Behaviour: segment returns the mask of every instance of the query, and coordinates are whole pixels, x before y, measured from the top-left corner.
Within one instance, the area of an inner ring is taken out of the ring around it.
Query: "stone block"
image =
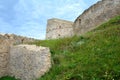
[[[15,76],[16,78],[20,78],[22,80],[35,80],[37,78],[41,77],[43,75],[50,69],[51,65],[51,60],[50,56],[51,57],[50,53],[49,48],[43,47],[38,47],[34,45],[19,45],[15,46],[11,46],[10,51],[9,69],[9,75],[11,76]]]
[[[47,26],[46,35],[46,39],[56,39],[60,38],[69,37],[73,36],[73,22],[59,19],[55,18],[51,18],[53,19],[49,19],[47,22]]]
[[[8,63],[9,59],[8,61],[9,57],[8,53],[0,53],[0,77],[5,76],[7,75]]]
[[[9,48],[10,44],[8,40],[4,39],[0,39],[0,53],[4,53],[9,52]]]

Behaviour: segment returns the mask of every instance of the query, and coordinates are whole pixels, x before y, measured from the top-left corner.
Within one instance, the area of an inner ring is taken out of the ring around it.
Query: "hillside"
[[[97,28],[81,36],[75,36],[71,38],[58,39],[54,40],[47,40],[39,41],[32,43],[37,45],[40,46],[50,47],[50,48],[52,55],[52,66],[51,70],[39,79],[37,80],[119,80],[120,78],[120,16],[118,16],[101,25]],[[9,77],[3,77],[5,78],[0,78],[0,80],[14,80],[13,78],[9,79]]]
[[[120,39],[120,16],[118,16],[103,24],[96,29],[82,36],[78,37],[75,36],[71,38],[67,38],[55,40],[50,40],[40,41],[34,44],[50,47],[52,55],[53,63],[53,67],[49,73],[48,73],[39,80],[97,80],[95,79],[99,80],[103,79],[107,80],[111,80],[113,79],[118,80],[118,78],[120,79]]]

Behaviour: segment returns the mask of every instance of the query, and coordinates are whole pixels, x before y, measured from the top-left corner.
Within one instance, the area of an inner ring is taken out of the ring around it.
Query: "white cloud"
[[[83,1],[85,0],[19,0],[17,4],[14,7],[14,11],[16,11],[12,13],[15,13],[10,15],[16,17],[12,20],[11,24],[7,24],[10,22],[6,22],[2,20],[0,20],[2,24],[5,28],[4,29],[8,27],[8,29],[6,29],[6,32],[13,32],[20,35],[23,35],[36,38],[44,39],[45,37],[46,27],[47,19],[55,17],[56,18],[66,19],[67,20],[74,21],[75,18],[81,14],[84,10],[85,9],[87,8],[87,4]],[[1,6],[0,6],[1,9],[3,7]],[[12,30],[14,29],[15,31]]]
[[[66,19],[74,21],[72,20],[74,20],[76,16],[75,15],[81,14],[83,10],[86,6],[86,5],[83,0],[78,0],[80,1],[76,0],[72,1],[74,0],[70,1],[72,0],[61,0],[58,2],[57,0],[49,1],[46,0],[45,2],[41,3],[37,2],[34,0],[34,3],[37,4],[36,7],[36,12],[35,10],[34,15],[37,13],[39,13],[39,16],[36,17],[43,16],[46,18],[50,18],[54,17]]]
[[[39,38],[45,38],[46,26],[47,19],[55,17],[58,18],[66,19],[71,20],[73,21],[77,15],[81,13],[83,9],[86,5],[83,0],[80,1],[76,0],[73,1],[69,0],[60,0],[59,2],[56,0],[51,1],[49,0],[44,1],[38,0],[40,1],[34,0],[20,0],[18,4],[17,3],[15,7],[16,13],[16,17],[17,17],[16,21],[18,25],[20,21],[19,33],[22,34],[34,37],[35,36],[39,35]],[[36,22],[38,22],[37,24],[34,20],[39,20]],[[82,5],[79,4],[81,3]]]
[[[72,20],[73,21],[77,16],[81,14],[86,6],[86,4],[82,0],[81,1],[75,1],[75,2],[73,2],[72,3],[70,2],[70,3],[69,2],[67,4],[65,4],[62,7],[59,7],[57,8],[57,11],[56,11],[57,13],[56,14],[57,16],[62,16],[63,18],[66,18],[66,19],[68,18],[68,20]],[[80,4],[80,3],[82,3]],[[69,0],[68,0],[69,1]],[[81,5],[82,4],[82,5]]]

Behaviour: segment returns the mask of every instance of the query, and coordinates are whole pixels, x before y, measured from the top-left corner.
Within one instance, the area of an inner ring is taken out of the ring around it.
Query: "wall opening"
[[[60,34],[57,35],[60,36]]]
[[[59,30],[61,27],[62,26],[59,26]]]
[[[81,19],[79,19],[79,24],[81,24]]]

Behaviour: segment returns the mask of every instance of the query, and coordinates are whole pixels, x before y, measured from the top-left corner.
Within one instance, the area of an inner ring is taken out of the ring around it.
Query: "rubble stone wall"
[[[48,71],[51,66],[51,55],[49,49],[50,48],[42,47],[38,47],[34,45],[19,45],[15,46],[12,46],[10,49],[10,53],[9,68],[9,75],[14,76],[17,78],[21,79],[22,80],[36,80],[34,79],[38,78],[43,75]]]
[[[95,28],[105,22],[114,17],[118,15],[120,15],[120,0],[102,0],[100,1],[99,1],[95,4],[93,5],[82,13],[80,16],[78,16],[74,22],[70,22],[65,20],[55,19],[56,18],[50,19],[48,20],[46,34],[46,39],[54,39],[58,38],[71,37],[74,35],[81,35]]]
[[[95,4],[83,12],[83,14],[78,17],[75,21],[73,26],[74,34],[79,35],[83,34],[95,28],[101,24],[118,15],[120,15],[120,0],[104,0],[100,1]]]
[[[20,36],[13,34],[0,34],[0,39],[8,40],[10,42],[8,43],[14,44],[18,44],[27,43],[35,41],[36,40],[32,38],[28,38],[26,37]]]
[[[33,45],[21,45],[24,43],[32,42],[35,40],[33,39],[32,39],[20,36],[15,35],[11,35],[7,34],[3,35],[1,33],[0,38],[0,77],[7,76],[7,75],[11,76],[15,76],[15,77],[20,79],[23,80],[34,80],[41,77],[43,75],[48,71],[51,66],[51,57],[49,48],[45,47],[40,47]]]
[[[5,76],[8,74],[7,70],[8,72],[8,68],[9,56],[9,45],[8,47],[9,43],[7,40],[1,39],[0,40],[0,77]]]
[[[59,19],[53,18],[54,19],[49,19],[47,25],[46,35],[46,39],[55,39],[60,38],[69,37],[73,35],[73,22],[69,21],[67,21]]]

